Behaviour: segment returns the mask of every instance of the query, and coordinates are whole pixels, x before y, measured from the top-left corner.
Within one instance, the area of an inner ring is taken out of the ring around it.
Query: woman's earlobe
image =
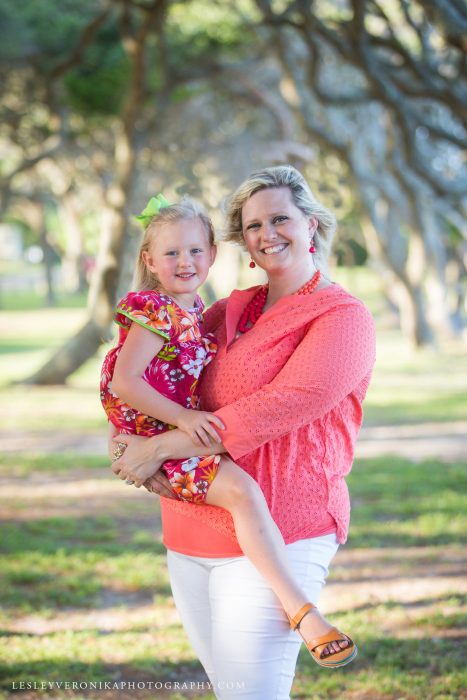
[[[318,227],[318,220],[315,216],[311,216],[309,220],[309,232],[313,234],[315,233]]]

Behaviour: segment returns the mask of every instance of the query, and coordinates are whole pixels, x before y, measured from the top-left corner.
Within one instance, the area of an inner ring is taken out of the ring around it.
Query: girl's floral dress
[[[120,433],[153,436],[166,431],[174,427],[137,411],[121,400],[112,390],[112,381],[116,360],[128,334],[131,324],[135,322],[164,338],[165,343],[159,353],[151,360],[143,376],[146,382],[161,394],[187,408],[199,409],[198,381],[202,370],[214,357],[217,347],[214,336],[203,332],[202,323],[203,301],[197,296],[193,309],[187,310],[180,307],[170,297],[153,290],[128,293],[118,304],[115,319],[120,326],[118,344],[107,353],[102,368],[100,387],[101,401],[109,419]],[[205,502],[207,489],[217,473],[220,455],[167,461],[161,468],[169,479],[175,492],[181,500],[199,503]]]

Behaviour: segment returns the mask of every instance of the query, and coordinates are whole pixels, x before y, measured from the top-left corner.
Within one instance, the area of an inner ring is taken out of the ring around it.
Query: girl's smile
[[[173,298],[181,307],[192,308],[195,300],[197,290],[205,282],[210,266],[214,263],[216,252],[216,247],[210,245],[208,234],[200,218],[191,218],[176,221],[157,227],[148,250],[142,253],[143,259],[149,270],[156,276],[159,283],[158,288]]]

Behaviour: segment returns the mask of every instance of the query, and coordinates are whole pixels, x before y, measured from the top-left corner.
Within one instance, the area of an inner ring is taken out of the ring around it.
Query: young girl
[[[197,386],[201,371],[212,359],[216,350],[215,337],[203,332],[202,318],[203,304],[197,293],[215,259],[216,251],[212,224],[201,206],[190,200],[170,205],[158,194],[139,218],[148,220],[138,258],[135,283],[139,291],[128,293],[118,304],[116,320],[121,327],[118,345],[108,353],[104,361],[101,382],[101,399],[108,418],[118,432],[151,436],[177,427],[208,448],[213,440],[220,442],[214,426],[224,427],[214,414],[197,410],[199,403]],[[168,461],[162,467],[179,499],[198,504],[204,503],[224,508],[231,513],[240,547],[272,587],[287,613],[306,606],[307,598],[289,574],[286,550],[282,536],[271,516],[262,492],[256,481],[224,454]],[[336,663],[326,663],[327,645],[333,636],[326,635],[316,640],[315,661],[324,666],[345,665],[356,655],[356,647],[348,637],[334,650],[350,652]]]

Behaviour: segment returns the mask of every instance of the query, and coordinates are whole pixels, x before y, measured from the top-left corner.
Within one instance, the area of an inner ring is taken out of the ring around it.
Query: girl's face
[[[143,260],[147,267],[157,278],[163,291],[172,296],[190,304],[198,289],[205,281],[210,267],[214,262],[216,254],[216,247],[210,245],[208,233],[200,219],[192,218],[164,224],[156,227],[148,250],[142,253]]]
[[[316,217],[307,218],[293,202],[292,195],[288,187],[280,187],[261,190],[252,195],[245,203],[242,210],[242,220],[244,240],[252,259],[269,274],[298,270],[305,266],[313,266],[312,257],[309,251],[311,241],[318,224]]]

